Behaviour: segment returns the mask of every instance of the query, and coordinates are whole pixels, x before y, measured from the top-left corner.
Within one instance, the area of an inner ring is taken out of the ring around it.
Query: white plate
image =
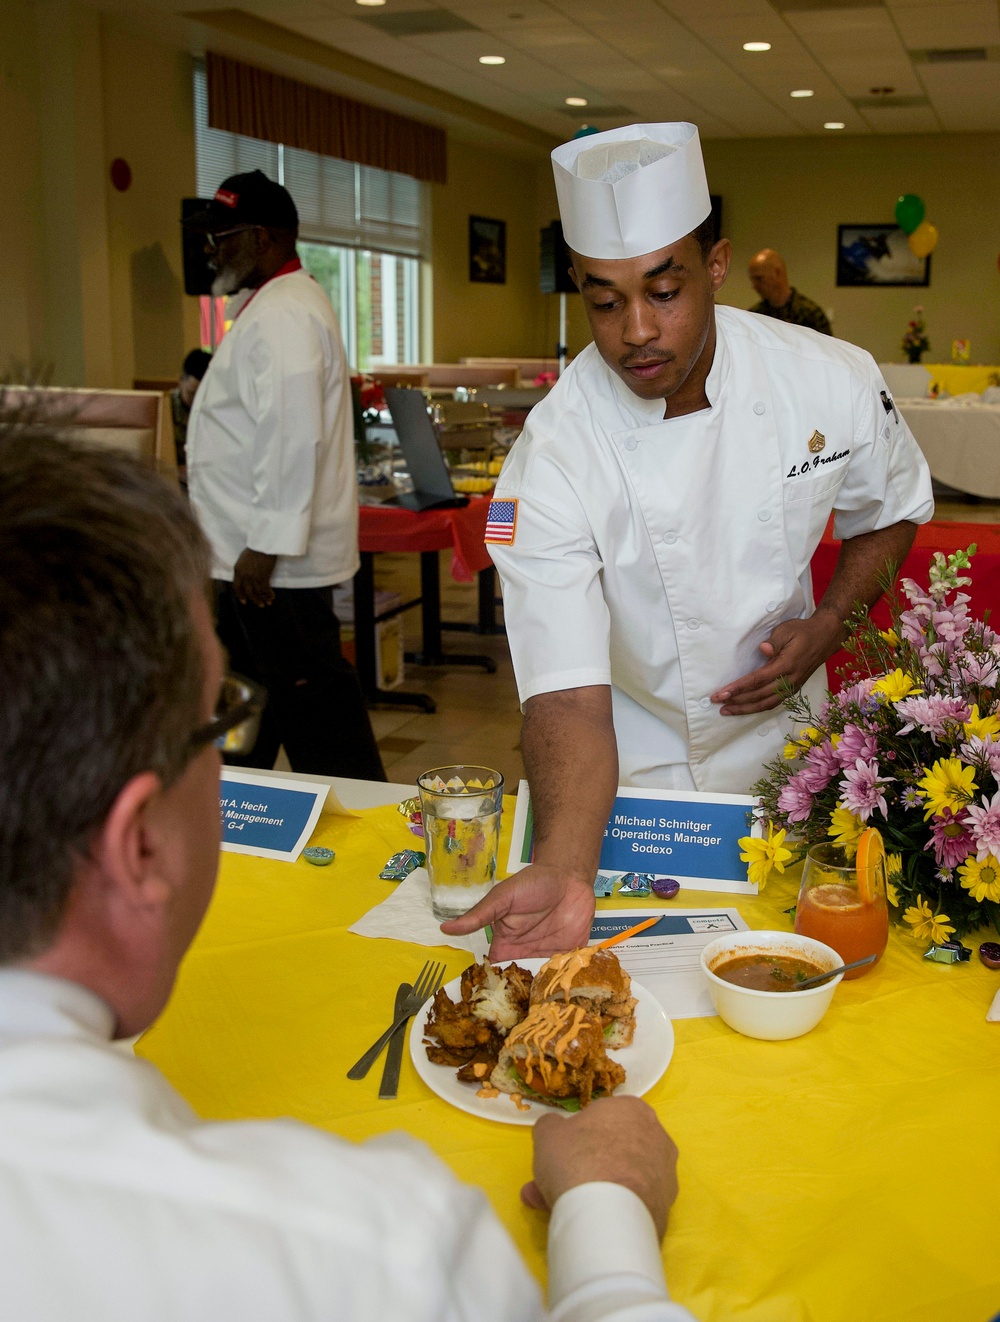
[[[428,1001],[413,1019],[410,1034],[410,1055],[418,1074],[439,1097],[461,1110],[475,1116],[514,1125],[532,1125],[541,1114],[552,1113],[565,1116],[572,1113],[540,1103],[522,1101],[529,1109],[520,1111],[508,1093],[494,1098],[479,1098],[476,1086],[459,1082],[456,1067],[434,1064],[429,1060],[423,1042],[424,1030],[432,1002]],[[672,1057],[674,1046],[674,1034],[671,1022],[660,1003],[649,990],[633,980],[630,988],[637,1001],[635,1035],[631,1046],[610,1053],[626,1069],[626,1081],[615,1090],[615,1095],[643,1095],[662,1077]],[[535,975],[546,961],[540,958],[515,961]],[[446,984],[445,990],[454,1002],[459,998],[461,977]]]

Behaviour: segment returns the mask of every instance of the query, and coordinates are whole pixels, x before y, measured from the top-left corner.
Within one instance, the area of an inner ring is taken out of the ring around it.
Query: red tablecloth
[[[931,559],[936,550],[947,554],[975,543],[978,548],[972,562],[972,586],[967,590],[972,599],[971,610],[979,617],[989,610],[996,619],[1000,605],[1000,527],[991,524],[936,521],[919,527],[914,545],[900,574],[926,584]],[[831,581],[841,544],[832,537],[832,521],[812,560],[812,577],[815,601],[819,601]],[[840,651],[826,663],[830,690],[840,689],[842,683],[835,671],[850,660],[849,654]],[[890,624],[889,608],[884,599],[874,608],[873,617],[883,629]]]
[[[359,546],[363,552],[413,552],[436,551],[453,546],[451,576],[458,582],[470,582],[478,572],[490,566],[492,562],[484,542],[486,521],[490,502],[489,498],[472,495],[467,506],[416,512],[391,506],[360,506]]]

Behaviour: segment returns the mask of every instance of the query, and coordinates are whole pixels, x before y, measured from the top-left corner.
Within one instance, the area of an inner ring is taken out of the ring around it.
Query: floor
[[[520,751],[521,714],[505,637],[445,632],[445,651],[486,654],[497,662],[497,673],[490,675],[475,667],[409,667],[401,687],[430,694],[437,701],[437,712],[431,716],[414,709],[384,708],[372,710],[372,721],[389,780],[411,784],[421,772],[437,766],[466,763],[486,765],[502,773],[512,792],[524,774]],[[379,555],[376,559],[376,587],[399,593],[405,600],[419,595],[419,558],[414,555]],[[450,576],[450,552],[441,552],[440,569],[443,620],[475,622],[477,609],[476,584],[456,584]],[[967,503],[960,498],[938,498],[936,516],[940,520],[1000,524],[1000,502]],[[415,650],[420,646],[420,610],[415,608],[404,615],[406,649]],[[282,754],[278,766],[287,765]]]

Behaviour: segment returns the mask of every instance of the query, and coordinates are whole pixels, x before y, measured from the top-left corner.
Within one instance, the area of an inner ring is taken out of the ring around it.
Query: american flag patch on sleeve
[[[488,544],[514,545],[517,518],[518,500],[514,499],[492,499],[490,506],[486,525],[484,541]]]

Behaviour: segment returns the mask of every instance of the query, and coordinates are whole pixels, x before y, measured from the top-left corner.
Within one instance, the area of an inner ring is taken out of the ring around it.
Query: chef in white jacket
[[[552,152],[563,227],[594,339],[530,416],[499,478],[486,536],[503,583],[507,629],[525,717],[522,743],[535,813],[535,862],[445,929],[461,933],[492,922],[495,957],[543,953],[587,941],[601,839],[618,785],[746,793],[785,740],[779,686],[802,687],[815,702],[825,693],[823,662],[839,648],[855,602],[874,603],[888,562],[900,562],[933,509],[928,469],[870,354],[844,342],[713,303],[729,269],[730,243],[713,241],[710,198],[695,126],[652,123],[576,139]],[[812,599],[809,564],[832,510],[843,544],[833,582],[818,606]]]

